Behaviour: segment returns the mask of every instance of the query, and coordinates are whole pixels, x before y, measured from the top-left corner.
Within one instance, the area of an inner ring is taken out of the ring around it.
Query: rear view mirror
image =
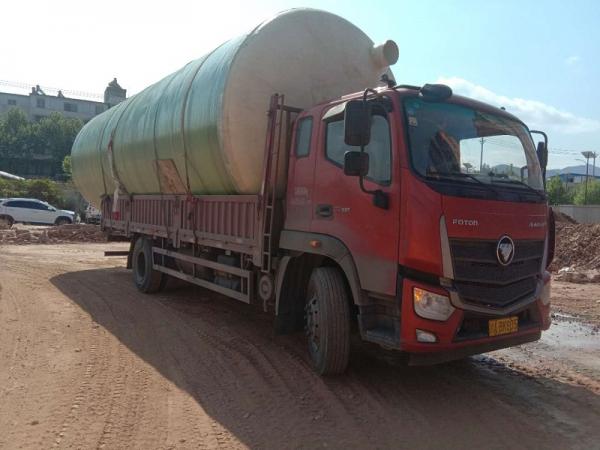
[[[344,156],[344,174],[348,176],[356,176],[363,177],[367,175],[369,170],[369,157],[368,153],[363,152],[359,151],[347,151]]]
[[[360,100],[352,100],[347,102],[345,107],[344,124],[344,141],[346,145],[353,146],[367,146],[370,140],[371,118],[371,113],[369,104]]]
[[[542,169],[543,170],[546,168],[547,164],[548,153],[547,151],[545,142],[541,141],[539,141],[537,146],[537,150],[536,151],[539,162]]]

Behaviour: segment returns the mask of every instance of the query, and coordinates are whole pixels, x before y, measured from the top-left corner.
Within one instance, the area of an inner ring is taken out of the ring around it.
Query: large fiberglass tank
[[[329,99],[377,85],[380,78],[398,58],[398,49],[392,41],[376,47],[366,34],[345,19],[323,11],[308,9],[295,9],[280,14],[266,21],[247,34],[233,39],[93,119],[78,134],[72,149],[72,166],[74,182],[86,199],[98,205],[103,194],[114,194],[116,189],[133,194],[185,193],[206,194],[254,194],[260,190],[268,104],[272,93],[284,94],[286,104],[304,108]],[[165,172],[171,181],[165,182]]]

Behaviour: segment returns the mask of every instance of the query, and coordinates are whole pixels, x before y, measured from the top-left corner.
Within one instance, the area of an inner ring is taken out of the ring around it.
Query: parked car
[[[100,210],[98,209],[90,203],[88,203],[88,204],[85,211],[85,223],[92,224],[100,224],[102,215]]]
[[[36,199],[20,198],[8,198],[4,199],[0,199],[0,221],[11,227],[15,222],[47,225],[49,224],[60,225],[72,223],[76,222],[76,214],[72,211],[59,209],[45,202]]]

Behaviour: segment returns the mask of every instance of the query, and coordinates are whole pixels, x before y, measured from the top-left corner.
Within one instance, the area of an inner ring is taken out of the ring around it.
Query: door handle
[[[332,217],[333,215],[333,209],[332,205],[326,204],[318,204],[316,210],[316,214],[321,217]]]

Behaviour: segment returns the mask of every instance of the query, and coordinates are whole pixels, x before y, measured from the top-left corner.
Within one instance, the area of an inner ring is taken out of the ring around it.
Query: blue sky
[[[234,0],[220,3],[182,0],[134,2],[111,0],[95,1],[56,0],[52,2],[23,0],[0,4],[0,15],[4,18],[0,33],[0,79],[98,93],[115,75],[131,94],[200,56],[223,41],[247,30],[269,15],[293,7],[306,6],[324,9],[345,17],[367,32],[375,42],[394,39],[400,47],[399,61],[393,68],[397,82],[418,84],[444,80],[457,92],[476,97],[507,109],[520,117],[533,128],[541,128],[550,132],[550,149],[563,150],[550,153],[550,168],[578,164],[578,155],[565,152],[600,151],[600,90],[595,87],[600,81],[600,1],[473,1],[469,0],[372,2],[350,0],[342,2],[314,1],[303,2],[260,0],[250,2]]]

